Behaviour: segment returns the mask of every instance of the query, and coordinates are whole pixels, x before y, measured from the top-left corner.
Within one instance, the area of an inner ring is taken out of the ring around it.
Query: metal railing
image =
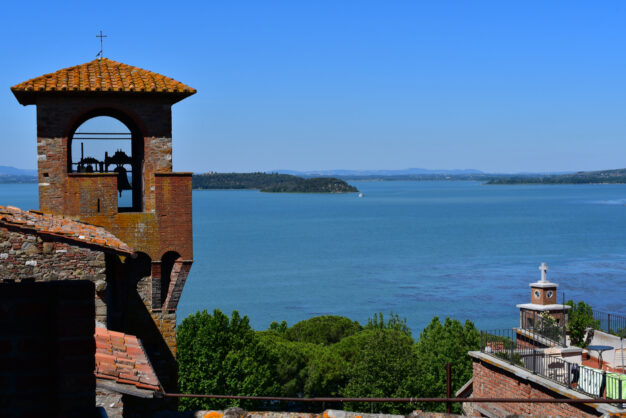
[[[521,327],[556,343],[561,346],[566,346],[566,325],[564,319],[559,323],[550,316],[532,311],[521,311]]]
[[[595,321],[598,321],[598,325],[597,329],[617,336],[626,338],[626,316],[611,313],[607,313],[593,309],[593,317]]]
[[[564,386],[597,398],[620,399],[626,394],[626,374],[610,373],[569,362],[563,359],[555,348],[538,348],[526,338],[521,337],[519,333],[513,330],[505,329],[506,330],[481,331],[481,352],[494,356]]]

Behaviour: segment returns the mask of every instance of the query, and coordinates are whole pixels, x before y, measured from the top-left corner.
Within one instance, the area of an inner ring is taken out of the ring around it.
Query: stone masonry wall
[[[73,245],[66,242],[44,240],[38,235],[26,233],[20,230],[16,231],[0,227],[0,279],[11,279],[15,280],[30,279],[37,281],[70,280],[87,280],[94,283],[96,289],[95,298],[96,320],[105,324],[107,323],[107,316],[105,295],[103,291],[106,285],[105,257],[103,252]]]
[[[119,393],[103,388],[98,387],[96,390],[96,406],[104,408],[106,412],[108,418],[123,418],[124,406],[123,399],[123,395]]]
[[[473,366],[473,392],[472,397],[481,398],[541,398],[545,399],[563,397],[546,388],[531,382],[497,367],[474,359]],[[571,404],[525,403],[499,403],[495,404],[479,404],[482,408],[490,410],[497,415],[551,416],[579,417],[588,416],[598,416],[595,410],[584,405],[576,406]]]

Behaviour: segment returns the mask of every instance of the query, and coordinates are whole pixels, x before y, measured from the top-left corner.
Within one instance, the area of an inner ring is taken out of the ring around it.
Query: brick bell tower
[[[107,260],[107,269],[114,278],[107,279],[108,328],[139,335],[149,351],[158,352],[168,351],[172,359],[176,353],[176,311],[180,296],[192,263],[192,212],[191,173],[173,173],[172,168],[172,142],[171,105],[197,92],[193,88],[159,74],[103,58],[43,75],[13,86],[11,90],[21,105],[37,105],[37,151],[40,212],[69,217],[105,228],[134,249],[136,257],[114,257]],[[126,133],[86,132],[79,126],[90,119],[104,116],[114,118],[127,128]],[[106,144],[107,139],[112,147],[92,155],[94,141]],[[83,154],[85,144],[89,155]]]

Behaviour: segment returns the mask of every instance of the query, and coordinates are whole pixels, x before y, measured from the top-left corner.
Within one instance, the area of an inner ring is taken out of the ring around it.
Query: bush
[[[569,310],[567,328],[569,333],[571,344],[582,348],[586,348],[590,344],[594,334],[594,330],[600,327],[600,321],[594,320],[592,308],[583,301],[580,301],[576,304],[571,300],[565,303],[573,308]]]

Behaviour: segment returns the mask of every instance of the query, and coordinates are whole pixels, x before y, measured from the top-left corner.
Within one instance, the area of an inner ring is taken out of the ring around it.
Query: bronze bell
[[[128,180],[127,173],[127,171],[123,166],[119,165],[113,171],[118,173],[118,178],[117,187],[120,197],[123,190],[131,190],[132,188]]]

